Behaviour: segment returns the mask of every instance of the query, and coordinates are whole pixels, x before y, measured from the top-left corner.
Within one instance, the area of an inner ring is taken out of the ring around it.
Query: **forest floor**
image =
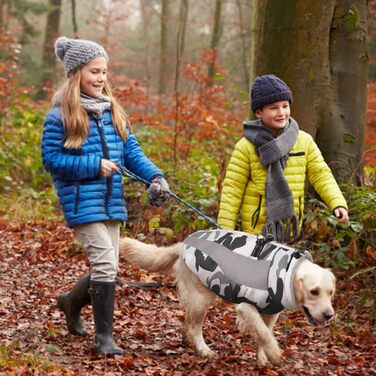
[[[218,354],[218,359],[210,360],[196,356],[190,347],[182,343],[182,325],[184,313],[178,302],[176,291],[170,281],[157,275],[147,274],[127,265],[126,260],[121,260],[122,267],[120,276],[126,283],[117,289],[117,302],[115,310],[114,335],[118,344],[126,350],[126,356],[112,357],[97,356],[91,349],[93,329],[90,306],[84,309],[83,313],[90,335],[84,338],[72,336],[67,332],[63,315],[57,310],[55,297],[70,288],[74,283],[88,268],[87,260],[75,241],[72,232],[62,224],[49,222],[25,223],[7,223],[0,222],[0,375],[209,375],[376,375],[376,338],[373,326],[370,303],[366,301],[361,302],[362,278],[355,278],[350,281],[346,276],[338,276],[338,289],[334,305],[337,310],[337,318],[332,324],[321,329],[308,326],[301,311],[283,312],[276,328],[276,336],[283,350],[283,364],[277,368],[268,367],[260,368],[255,363],[255,343],[239,333],[235,325],[235,314],[231,305],[219,303],[209,311],[204,327],[204,334],[207,342]],[[159,281],[160,287],[140,288],[130,283],[140,281]],[[359,311],[360,303],[363,309]]]

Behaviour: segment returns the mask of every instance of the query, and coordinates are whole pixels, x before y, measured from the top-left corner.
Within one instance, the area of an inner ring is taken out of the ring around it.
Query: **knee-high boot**
[[[90,295],[91,295],[93,311],[96,333],[94,343],[94,349],[99,353],[111,355],[124,355],[124,350],[117,346],[112,335],[112,329],[114,309],[115,286],[116,282],[107,282],[91,281]]]
[[[69,332],[76,335],[82,336],[86,336],[87,334],[86,328],[84,324],[81,319],[80,314],[82,308],[90,303],[90,296],[89,292],[90,282],[90,272],[88,272],[78,281],[71,291],[68,292],[61,295],[57,298],[57,304],[59,309],[63,311],[66,317],[66,321]]]

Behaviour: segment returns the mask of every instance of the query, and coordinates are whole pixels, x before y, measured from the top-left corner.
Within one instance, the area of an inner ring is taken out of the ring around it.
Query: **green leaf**
[[[356,232],[359,233],[363,230],[363,225],[361,223],[355,222],[351,222],[350,225],[351,229]]]
[[[51,354],[53,354],[60,351],[60,348],[56,345],[51,344],[47,344],[45,348],[46,352],[47,352]]]

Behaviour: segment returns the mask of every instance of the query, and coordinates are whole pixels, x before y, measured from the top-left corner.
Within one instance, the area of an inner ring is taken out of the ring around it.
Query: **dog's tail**
[[[160,272],[164,274],[173,276],[174,272],[173,268],[176,261],[178,260],[181,243],[177,243],[168,247],[161,247],[151,244],[147,244],[131,238],[122,238],[120,242],[120,253],[125,256],[130,263],[142,269],[152,272]]]

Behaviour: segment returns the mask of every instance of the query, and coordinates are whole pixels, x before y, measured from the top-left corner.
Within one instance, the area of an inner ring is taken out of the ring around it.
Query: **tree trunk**
[[[9,15],[10,11],[10,1],[8,0],[3,0],[0,4],[0,30],[4,30],[7,28]]]
[[[362,176],[364,142],[365,132],[365,118],[367,79],[367,65],[368,61],[367,46],[367,7],[366,0],[337,0],[331,24],[329,57],[331,72],[330,93],[331,103],[322,103],[322,122],[317,134],[317,141],[325,158],[330,164],[339,180],[343,182],[351,181],[360,184]]]
[[[75,38],[78,38],[78,28],[77,24],[76,9],[76,2],[75,0],[71,0],[71,4],[72,20],[73,30]]]
[[[292,115],[298,122],[300,127],[316,138],[326,160],[339,180],[344,181],[354,177],[354,169],[360,165],[363,148],[363,136],[365,125],[366,72],[366,40],[365,36],[366,0],[323,0],[319,1],[299,0],[286,0],[282,1],[270,0],[261,0],[257,4],[256,28],[257,32],[254,68],[255,75],[273,73],[283,79],[292,89],[294,100],[292,107]],[[346,18],[355,22],[351,30],[346,22]],[[356,4],[352,10],[351,4]]]
[[[239,24],[241,36],[241,40],[242,48],[241,55],[243,68],[244,76],[244,82],[246,90],[248,89],[249,85],[249,75],[250,71],[248,65],[247,57],[248,53],[248,49],[246,39],[246,31],[244,26],[243,11],[242,7],[241,2],[240,0],[237,0],[236,3],[238,9],[239,19]]]
[[[144,64],[143,62],[144,70],[145,84],[147,93],[149,96],[150,88],[151,75],[149,63],[150,57],[149,59],[150,53],[150,35],[149,31],[150,7],[150,0],[146,1],[144,0],[140,0],[140,6],[142,18],[142,27],[143,33],[142,37],[144,45],[143,52],[144,50]],[[148,109],[148,105],[146,105],[146,110]],[[145,111],[145,116],[147,113]]]
[[[176,59],[175,80],[174,84],[175,100],[175,114],[174,133],[173,150],[174,172],[176,172],[177,166],[177,146],[179,131],[179,88],[180,68],[181,62],[184,52],[186,27],[188,14],[188,0],[181,0],[180,4],[179,17],[177,37],[176,44]]]
[[[37,95],[37,99],[45,99],[47,94],[47,89],[51,84],[51,80],[55,72],[56,63],[54,49],[54,43],[59,34],[59,30],[61,7],[61,0],[49,0],[49,12],[47,18],[44,43],[43,47],[42,64],[43,69],[42,78],[42,86]]]
[[[214,19],[212,36],[210,48],[215,52],[215,55],[217,52],[217,48],[221,35],[222,29],[221,31],[221,26],[222,4],[222,0],[216,0],[215,10],[214,15]],[[214,77],[215,71],[215,60],[211,61],[209,65],[208,70],[208,77],[211,78],[211,82],[212,82]]]
[[[162,0],[161,28],[160,41],[160,58],[159,91],[159,95],[165,94],[167,89],[167,78],[168,68],[167,64],[168,60],[168,34],[169,12],[169,0]]]

